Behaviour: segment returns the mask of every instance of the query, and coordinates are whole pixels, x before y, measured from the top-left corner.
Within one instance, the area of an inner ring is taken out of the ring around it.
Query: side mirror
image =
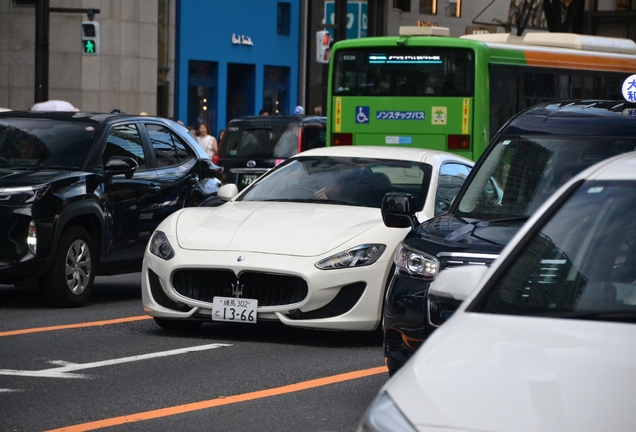
[[[458,309],[462,302],[468,298],[477,288],[481,279],[488,272],[488,267],[484,265],[464,265],[460,267],[445,269],[439,273],[431,285],[428,294],[427,300],[429,325],[437,327],[445,321]]]
[[[130,179],[139,165],[133,158],[125,156],[112,156],[106,163],[104,167],[105,171],[104,171],[107,176],[112,176],[121,174],[125,175],[126,179]]]
[[[221,186],[218,191],[217,194],[218,199],[224,202],[226,202],[230,200],[238,194],[238,188],[235,183],[231,183]]]
[[[223,178],[224,168],[215,164],[212,161],[204,160],[208,162],[207,163],[206,167],[207,171],[207,177],[212,177],[222,181]]]
[[[405,228],[407,227],[414,228],[420,224],[416,216],[415,203],[413,196],[411,194],[398,192],[388,192],[383,198],[381,209],[382,216],[385,226],[392,228]]]

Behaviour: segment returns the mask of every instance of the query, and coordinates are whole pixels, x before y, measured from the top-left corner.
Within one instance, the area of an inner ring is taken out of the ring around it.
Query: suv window
[[[222,145],[219,152],[220,158],[283,158],[296,154],[298,145],[298,123],[278,122],[274,121],[260,124],[248,122],[237,122],[229,125],[224,136]]]
[[[459,216],[468,220],[492,220],[530,216],[558,187],[574,175],[603,159],[636,149],[636,138],[626,138],[578,136],[530,136],[502,137],[487,155],[461,197],[458,204]]]
[[[143,146],[136,124],[123,125],[115,126],[109,135],[106,141],[106,146],[102,158],[105,164],[112,156],[124,156],[133,158],[139,164],[139,169],[143,169],[147,167]]]
[[[33,166],[37,165],[50,167],[65,166],[77,168],[82,165],[90,149],[86,144],[92,142],[95,132],[95,127],[80,123],[73,123],[48,119],[2,118],[0,122],[0,166],[4,167],[17,166]]]
[[[151,124],[147,124],[146,126],[155,155],[157,167],[164,167],[173,165],[177,165],[192,157],[191,150],[188,150],[186,145],[174,134],[164,126]]]

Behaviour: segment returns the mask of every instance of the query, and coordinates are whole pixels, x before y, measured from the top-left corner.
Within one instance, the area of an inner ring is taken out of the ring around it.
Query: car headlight
[[[400,244],[397,249],[395,254],[394,261],[397,271],[408,274],[409,276],[427,279],[433,279],[440,272],[440,262],[438,258],[434,256],[408,247],[403,244]]]
[[[379,397],[375,399],[365,414],[358,430],[360,432],[415,432],[416,430],[393,401],[386,393],[382,393]]]
[[[174,255],[174,251],[168,240],[166,236],[163,232],[159,231],[155,231],[149,243],[149,251],[154,255],[165,260],[170,260]]]
[[[38,186],[14,187],[10,187],[0,188],[0,202],[12,204],[24,204],[31,203],[45,194],[49,187],[49,185],[36,185]]]
[[[386,246],[382,244],[364,244],[344,251],[324,259],[315,264],[317,268],[325,270],[367,266],[376,262],[380,257],[386,248]]]

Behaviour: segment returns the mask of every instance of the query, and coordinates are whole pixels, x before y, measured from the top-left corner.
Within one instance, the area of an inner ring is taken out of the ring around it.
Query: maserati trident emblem
[[[237,298],[242,297],[243,293],[244,284],[240,283],[238,279],[235,285],[234,283],[231,284],[232,290],[232,295],[236,297]]]
[[[253,160],[249,160],[247,163],[247,167],[250,168],[254,168],[256,166],[256,162]]]

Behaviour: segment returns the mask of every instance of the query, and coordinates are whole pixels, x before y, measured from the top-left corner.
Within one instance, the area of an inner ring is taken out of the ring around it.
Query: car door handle
[[[161,187],[156,185],[151,185],[144,191],[143,196],[149,197],[147,196],[153,196],[159,194],[161,191]]]

